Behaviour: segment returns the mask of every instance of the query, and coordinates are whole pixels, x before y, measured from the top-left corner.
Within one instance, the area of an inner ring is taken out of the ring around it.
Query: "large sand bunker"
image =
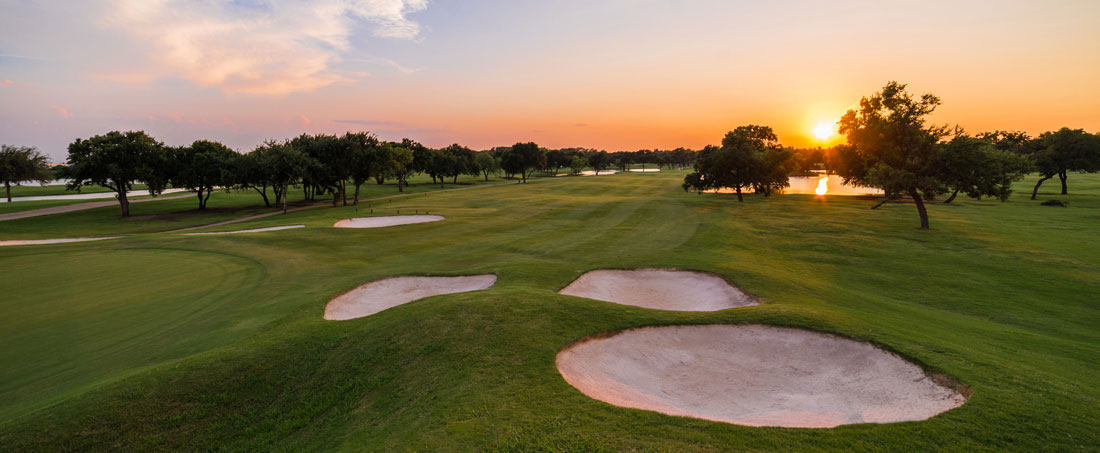
[[[444,220],[444,217],[436,215],[399,215],[395,216],[385,216],[354,218],[338,221],[333,226],[339,228],[375,228],[409,224],[432,222]]]
[[[635,270],[597,270],[586,273],[559,292],[560,294],[587,298],[622,304],[662,310],[700,311],[714,311],[757,304],[754,298],[735,287],[718,275],[706,273],[671,269],[639,269]]]
[[[324,319],[329,320],[344,320],[362,317],[377,313],[389,308],[424,298],[439,295],[465,292],[488,289],[496,283],[496,276],[492,274],[451,277],[399,277],[380,280],[362,285],[333,299],[326,305]]]
[[[95,238],[75,238],[53,239],[31,240],[12,240],[0,241],[0,246],[36,245],[62,243],[83,242],[104,240],[118,238],[116,237],[97,237]]]
[[[250,229],[230,231],[216,232],[183,233],[183,235],[217,235],[236,234],[260,232],[273,231],[301,228],[305,227],[304,223],[297,225],[291,225],[270,227]]]
[[[826,428],[845,424],[882,423],[923,420],[963,404],[965,396],[934,381],[917,366],[869,344],[805,330],[757,325],[709,325],[643,328],[580,342],[562,351],[557,356],[557,366],[566,381],[590,397],[619,406],[751,426]]]

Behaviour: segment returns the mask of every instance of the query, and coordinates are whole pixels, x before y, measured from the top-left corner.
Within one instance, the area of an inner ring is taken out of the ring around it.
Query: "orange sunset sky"
[[[726,130],[749,123],[773,126],[784,145],[805,146],[836,144],[838,136],[821,142],[812,133],[816,124],[835,122],[845,111],[892,79],[909,84],[911,91],[936,93],[945,101],[933,120],[962,126],[972,132],[996,129],[1024,130],[1033,134],[1064,126],[1100,131],[1100,1],[943,1],[913,2],[843,1],[746,2],[728,1],[519,1],[513,2],[392,0],[240,1],[100,0],[77,3],[0,0],[0,143],[36,146],[60,162],[70,141],[115,129],[141,129],[172,145],[213,138],[245,152],[264,140],[306,133],[370,130],[385,139],[413,138],[435,147],[457,142],[478,149],[532,140],[546,147],[583,146],[613,151],[646,148],[700,147],[718,142]]]

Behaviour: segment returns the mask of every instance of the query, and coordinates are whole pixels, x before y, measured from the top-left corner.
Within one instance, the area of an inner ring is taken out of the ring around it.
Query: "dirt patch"
[[[805,330],[758,325],[706,325],[643,328],[580,341],[558,353],[556,364],[565,380],[588,396],[619,406],[743,425],[815,428],[827,428],[845,424],[898,422],[923,420],[964,404],[966,396],[944,385],[915,365],[867,343]]]
[[[393,307],[420,299],[438,295],[458,293],[488,289],[494,285],[497,278],[493,273],[469,276],[447,277],[397,277],[370,282],[338,296],[330,301],[325,307],[324,320],[347,320],[371,315]]]
[[[560,294],[587,298],[616,303],[663,310],[696,311],[715,311],[758,304],[756,299],[732,285],[721,276],[714,274],[673,269],[640,269],[636,270],[597,270],[586,273],[559,292]]]
[[[97,238],[75,238],[53,239],[27,240],[14,240],[0,241],[0,246],[36,245],[78,242],[83,242],[104,240],[118,238],[116,237],[99,237]]]
[[[219,232],[182,233],[184,235],[220,235],[235,234],[248,233],[283,230],[301,228],[305,227],[304,223],[297,225],[293,225],[279,226],[260,228],[240,230]]]
[[[346,219],[336,222],[333,226],[339,228],[376,228],[410,224],[432,222],[444,220],[444,217],[436,215],[399,215],[397,216],[388,216],[366,217]]]

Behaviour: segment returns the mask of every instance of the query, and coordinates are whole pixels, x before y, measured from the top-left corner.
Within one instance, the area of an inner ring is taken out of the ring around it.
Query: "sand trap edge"
[[[362,229],[383,228],[395,226],[410,225],[425,223],[431,223],[446,220],[445,216],[426,214],[412,214],[410,215],[371,216],[363,217],[356,217],[341,219],[333,223],[332,228],[353,229]],[[373,226],[351,226],[358,220],[384,219],[403,218],[413,218],[411,217],[430,218],[425,220],[389,224]]]
[[[414,302],[418,300],[444,295],[457,294],[480,291],[484,291],[493,288],[499,280],[499,276],[494,272],[487,272],[485,273],[466,275],[400,275],[381,278],[368,282],[357,285],[354,287],[330,297],[323,307],[322,319],[329,322],[336,321],[348,321],[368,317],[399,306]],[[337,299],[349,293],[371,284],[387,280],[405,278],[442,278],[465,277],[479,277],[482,276],[493,276],[493,281],[486,287],[481,289],[435,294],[415,299],[385,308],[376,312],[351,318],[331,319],[327,317],[328,306]]]
[[[922,421],[926,421],[964,406],[973,396],[973,389],[963,382],[947,373],[930,367],[922,361],[902,354],[890,347],[875,341],[835,332],[824,331],[809,327],[790,325],[765,324],[757,322],[732,323],[701,322],[693,324],[653,324],[599,332],[583,336],[568,343],[558,349],[554,356],[554,368],[563,383],[586,398],[619,409],[655,412],[666,416],[688,418],[751,428],[780,429],[825,430],[854,426],[853,424],[844,424],[829,428],[793,427],[743,425],[721,420],[717,420],[686,415],[674,415],[655,410],[621,406],[589,396],[569,381],[559,367],[558,360],[562,353],[585,342],[613,337],[620,334],[640,330],[677,327],[722,326],[744,327],[757,326],[786,329],[802,330],[813,333],[867,344],[885,353],[919,368],[927,378],[936,384],[954,391],[963,397],[963,402],[957,406],[934,415]],[[880,424],[910,423],[913,421],[900,421]]]
[[[689,272],[712,276],[722,280],[751,299],[751,303],[737,307],[729,308],[729,309],[750,307],[765,303],[756,295],[747,291],[732,281],[725,275],[709,271],[680,268],[663,268],[659,267],[629,268],[606,267],[586,270],[579,275],[564,286],[555,291],[559,295],[570,297],[574,297],[627,306],[633,306],[584,297],[563,294],[560,292],[567,288],[585,275],[592,272],[605,270],[612,271],[644,271],[648,270]],[[707,313],[705,310],[698,313]],[[677,311],[675,310],[666,310],[669,311]]]

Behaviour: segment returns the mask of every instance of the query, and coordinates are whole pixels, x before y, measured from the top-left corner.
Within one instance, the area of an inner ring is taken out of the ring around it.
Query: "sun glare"
[[[836,129],[834,124],[822,122],[817,125],[813,130],[813,133],[816,138],[820,140],[825,140],[831,137],[835,134]]]
[[[828,187],[827,183],[828,179],[828,176],[822,176],[819,180],[818,184],[814,192],[818,195],[825,195],[828,191]]]

